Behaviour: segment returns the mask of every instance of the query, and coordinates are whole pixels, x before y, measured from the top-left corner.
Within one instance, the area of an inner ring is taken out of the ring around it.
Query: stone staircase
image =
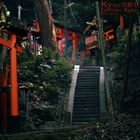
[[[82,124],[91,121],[95,119],[100,118],[100,106],[99,83],[100,71],[100,67],[94,66],[82,66],[80,68],[78,76],[75,90],[75,94],[73,107],[72,120],[72,124]]]

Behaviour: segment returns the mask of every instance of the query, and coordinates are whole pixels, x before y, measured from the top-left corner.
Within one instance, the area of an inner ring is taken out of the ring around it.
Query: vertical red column
[[[10,57],[10,73],[11,71],[10,78],[11,89],[10,96],[10,100],[11,112],[11,116],[14,117],[18,116],[19,112],[18,114],[18,90],[17,75],[17,61],[16,50],[15,45],[16,41],[16,37],[15,35],[11,35],[11,40],[10,38],[11,42]]]
[[[72,33],[72,37],[73,45],[72,57],[71,61],[72,61],[73,64],[74,62],[76,57],[77,45],[77,38],[76,33]]]
[[[58,43],[59,53],[61,57],[62,55],[62,39],[60,39],[59,41],[58,39]]]
[[[77,45],[77,38],[76,33],[72,33],[73,39],[73,49],[76,53]]]
[[[58,40],[58,45],[60,56],[62,56],[62,49],[63,51],[62,42],[63,34],[63,30],[61,29],[59,29],[59,34],[60,40]]]
[[[124,16],[120,16],[120,25],[123,29],[124,27]]]

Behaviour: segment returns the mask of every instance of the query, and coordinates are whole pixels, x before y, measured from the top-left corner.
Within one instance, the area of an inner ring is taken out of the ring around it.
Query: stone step
[[[85,83],[81,82],[79,83],[78,81],[77,86],[77,87],[81,86],[80,87],[82,86],[87,87],[95,86],[99,87],[99,83],[94,83],[96,82],[92,83],[94,82],[89,83]]]
[[[75,98],[88,98],[86,99],[90,98],[95,99],[96,98],[97,99],[98,98],[99,100],[99,94],[98,93],[90,94],[91,93],[87,94],[88,93],[84,94],[81,94],[77,93],[76,95],[75,93]]]
[[[91,103],[85,103],[87,104],[81,103],[76,103],[75,101],[74,106],[74,108],[84,108],[82,107],[87,108],[98,108],[99,107],[99,103],[93,103],[95,102]]]
[[[87,89],[93,89],[94,92],[94,89],[98,89],[99,88],[99,84],[92,83],[88,85],[89,84],[84,83],[86,84],[81,84],[79,83],[76,88],[77,89],[84,89],[85,87],[85,91]]]
[[[79,109],[74,109],[73,112],[74,116],[76,114],[83,114],[84,113],[89,114],[93,113],[92,114],[98,113],[97,114],[99,113],[99,108],[83,108]]]
[[[100,117],[100,115],[98,114],[89,114],[91,115],[88,114],[84,116],[79,115],[81,116],[77,115],[73,116],[72,120],[74,121],[72,122],[86,122],[91,121],[95,119]]]
[[[97,98],[95,99],[99,98],[99,94],[98,93],[94,94],[93,93],[91,94],[92,93],[88,94],[77,94],[79,93],[75,94],[75,99],[78,98],[82,99],[83,98],[89,99],[90,98],[94,99]]]
[[[99,70],[91,69],[81,69],[80,68],[79,73],[95,73],[99,74],[101,72]]]
[[[99,79],[91,79],[93,78],[90,79],[82,78],[77,80],[77,84],[80,83],[90,83],[88,84],[93,83],[99,84]]]
[[[92,114],[94,113],[88,114],[84,113],[82,114],[75,114],[74,113],[73,118],[81,118],[79,119],[84,118],[93,118],[100,115],[98,113],[96,114],[97,113]]]
[[[85,83],[86,84],[81,83],[83,84],[79,83],[78,84],[76,87],[76,91],[77,90],[83,89],[81,90],[88,92],[88,88],[90,92],[92,90],[94,93],[96,89],[97,92],[99,88],[99,84],[97,83],[93,83],[89,84],[89,85]]]
[[[80,66],[80,69],[95,69],[100,70],[100,67],[96,66],[91,66],[87,65],[89,66]]]
[[[101,73],[98,71],[86,70],[79,70],[79,73],[77,74],[88,74],[99,75]]]
[[[81,111],[82,109],[82,111],[86,109],[87,111],[87,109],[90,110],[100,110],[99,105],[98,107],[88,106],[90,107],[81,106],[83,107],[78,107],[77,109],[76,107],[72,110],[74,111],[78,111],[76,110]]]
[[[77,106],[82,107],[88,108],[89,105],[89,108],[94,107],[92,108],[100,106],[99,105],[99,101],[85,101],[81,102],[77,100],[78,101],[75,101],[74,105],[77,109],[79,107]]]
[[[82,83],[86,82],[84,83],[88,82],[92,82],[99,83],[99,77],[94,78],[96,77],[81,77],[77,79],[77,82],[84,82]]]
[[[78,78],[85,77],[90,77],[94,78],[99,77],[99,74],[98,74],[90,73],[92,74],[88,73],[84,73],[86,74],[80,73],[78,73]]]
[[[79,75],[77,81],[82,81],[80,80],[87,81],[94,81],[92,80],[97,81],[99,81],[99,76],[87,76],[84,75],[80,76],[79,78]]]
[[[99,90],[98,92],[96,91],[86,91],[88,92],[84,91],[81,91],[81,93],[78,91],[75,92],[75,97],[88,97],[86,96],[93,97],[97,97],[95,96],[99,97]]]
[[[99,80],[97,81],[93,79],[91,80],[77,80],[77,85],[80,84],[90,84],[88,85],[93,84],[99,84]]]
[[[85,77],[89,77],[90,76],[95,77],[99,77],[99,74],[93,73],[78,73],[78,77],[84,76]]]
[[[83,90],[81,91],[77,90],[75,93],[75,97],[80,96],[78,97],[86,95],[86,97],[90,96],[88,97],[95,97],[93,96],[97,97],[96,96],[99,97],[99,91],[100,90],[96,89],[94,90],[90,90],[92,91],[87,90]],[[98,95],[98,96],[97,96],[97,95]]]
[[[96,93],[97,92],[98,93],[99,92],[99,88],[98,87],[100,86],[85,87],[79,86],[80,87],[76,87],[75,92],[76,93],[80,93],[80,91],[82,95],[83,92],[90,93],[93,92],[91,93]]]
[[[96,99],[98,98],[81,98],[77,97],[73,100],[76,102],[93,102],[100,101]],[[97,97],[97,96],[96,95],[96,97]]]
[[[78,122],[78,125],[87,124],[89,122],[99,118],[101,116],[95,116],[97,117],[89,118],[73,118],[72,124],[75,125],[77,125]]]
[[[92,76],[88,77],[81,76],[81,77],[77,79],[77,82],[92,82],[99,83],[99,77],[90,77]]]
[[[97,115],[99,116],[99,111],[95,111],[97,110],[93,111],[89,111],[79,112],[74,112],[73,115],[74,113],[73,118],[75,118],[79,116],[81,118],[87,118],[85,117],[90,118],[91,118]],[[84,112],[85,112],[85,113],[84,114]]]

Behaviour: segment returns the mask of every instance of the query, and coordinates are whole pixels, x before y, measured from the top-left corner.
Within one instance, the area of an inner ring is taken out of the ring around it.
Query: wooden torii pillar
[[[120,25],[123,29],[124,27],[124,16],[120,16]]]
[[[17,58],[16,53],[19,52],[21,53],[22,52],[22,48],[16,45],[16,36],[15,34],[11,34],[11,36],[9,40],[6,40],[1,37],[0,40],[0,44],[1,44],[6,47],[10,49],[10,123],[12,126],[10,127],[13,127],[13,131],[19,125],[18,122],[19,117],[18,102],[18,90],[17,73]],[[7,94],[5,90],[1,92],[1,103],[5,103],[0,107],[5,107],[2,109],[3,111],[2,113],[8,112],[7,111],[7,105],[6,107],[7,101]],[[7,78],[6,76],[2,76],[3,83],[2,81],[1,84],[2,89],[5,89],[7,85]],[[0,121],[4,122],[2,127],[6,127],[3,129],[6,129],[7,122],[7,118],[3,118],[7,116],[8,115],[4,114],[0,114],[2,119],[5,119]]]
[[[58,29],[58,34],[57,35],[59,39],[58,42],[58,47],[60,56],[62,56],[62,49],[63,51],[62,41],[63,35],[64,37],[63,32],[64,32],[63,29],[59,28]]]
[[[73,47],[72,56],[72,62],[73,64],[76,58],[76,55],[78,43],[77,33],[74,33],[73,31],[72,36]]]

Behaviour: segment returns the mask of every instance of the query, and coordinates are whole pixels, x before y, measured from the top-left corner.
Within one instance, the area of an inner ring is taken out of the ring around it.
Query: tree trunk
[[[34,0],[34,4],[37,14],[39,22],[40,27],[41,39],[41,40],[43,47],[48,47],[55,48],[56,46],[56,39],[53,33],[54,27],[52,18],[50,9],[48,0]]]
[[[4,12],[6,12],[5,8],[6,8],[4,4],[3,0],[0,0],[0,29],[3,29],[4,28],[3,23],[7,22],[6,21],[6,13]],[[0,59],[1,59],[0,62],[0,69],[3,70],[3,64],[4,64],[6,60],[7,48],[3,46],[2,49],[2,57]],[[8,38],[6,34],[6,37],[3,33],[3,38],[7,40]]]
[[[129,93],[127,92],[129,92],[128,89],[128,82],[129,72],[130,62],[130,58],[132,46],[132,34],[133,30],[132,19],[132,15],[128,15],[130,16],[129,19],[129,27],[128,40],[127,45],[126,56],[125,60],[126,58],[125,62],[125,66],[124,77],[124,89],[122,101],[122,107],[124,107],[125,98],[127,97]]]

